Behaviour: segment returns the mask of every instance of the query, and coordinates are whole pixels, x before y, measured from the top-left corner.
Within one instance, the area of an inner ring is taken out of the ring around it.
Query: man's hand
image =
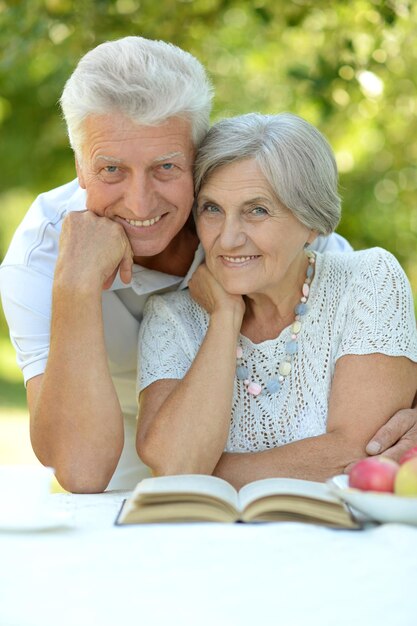
[[[417,407],[410,409],[404,409],[399,411],[383,426],[378,430],[367,445],[366,450],[367,454],[372,456],[381,455],[388,457],[398,462],[402,455],[409,449],[417,445]],[[345,468],[345,472],[349,473],[353,463]]]
[[[211,315],[216,310],[229,308],[237,311],[243,316],[245,309],[245,304],[241,295],[232,295],[226,292],[207,267],[203,262],[194,273],[188,285],[192,298]]]
[[[80,284],[84,280],[87,285],[96,286],[102,289],[110,288],[119,269],[122,282],[127,284],[130,282],[133,259],[132,249],[123,227],[119,224],[105,217],[100,217],[89,211],[72,212],[64,219],[60,240],[60,248],[56,271],[56,279],[61,278],[66,285],[76,282]]]
[[[402,454],[407,450],[417,444],[417,408],[405,409],[398,412],[382,427],[381,427],[368,444],[366,450],[368,454],[372,455],[383,454],[398,461]]]

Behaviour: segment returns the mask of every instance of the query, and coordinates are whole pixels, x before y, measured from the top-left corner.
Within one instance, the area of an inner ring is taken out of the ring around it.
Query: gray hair
[[[82,57],[73,73],[66,83],[60,101],[67,127],[70,143],[76,154],[80,154],[83,138],[82,122],[89,116],[119,112],[141,125],[159,125],[174,115],[190,120],[194,145],[198,146],[208,129],[213,88],[202,64],[191,54],[170,43],[130,36],[121,39],[100,44]]]
[[[196,193],[218,167],[246,159],[255,159],[277,198],[306,226],[322,235],[330,234],[336,227],[340,219],[341,211],[341,202],[338,193],[338,176],[336,162],[330,145],[321,133],[307,121],[293,114],[264,115],[252,113],[223,120],[213,125],[200,146],[195,163],[194,178]]]

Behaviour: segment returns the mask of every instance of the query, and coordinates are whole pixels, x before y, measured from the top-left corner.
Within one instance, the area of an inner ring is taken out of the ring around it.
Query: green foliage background
[[[133,34],[171,41],[195,54],[207,67],[217,90],[213,118],[256,110],[263,112],[294,111],[318,126],[333,144],[339,166],[341,191],[344,201],[344,214],[339,230],[357,248],[380,245],[392,251],[402,263],[417,294],[417,213],[414,206],[417,188],[417,44],[417,4],[411,0],[334,0],[330,1],[244,0],[0,0],[0,260],[4,254],[13,232],[35,195],[74,178],[73,162],[57,103],[64,84],[81,55],[102,41]],[[10,389],[16,375],[11,361],[5,321],[0,314],[0,391],[6,404],[18,401]]]

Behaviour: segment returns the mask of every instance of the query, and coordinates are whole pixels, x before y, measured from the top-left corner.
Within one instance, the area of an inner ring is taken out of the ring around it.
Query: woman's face
[[[202,187],[198,196],[196,217],[198,234],[205,251],[207,266],[226,291],[232,294],[248,295],[253,294],[267,294],[285,285],[290,276],[293,285],[292,267],[298,266],[305,244],[310,243],[315,237],[315,233],[302,224],[285,206],[278,201],[254,159],[249,159],[219,167],[213,173]]]

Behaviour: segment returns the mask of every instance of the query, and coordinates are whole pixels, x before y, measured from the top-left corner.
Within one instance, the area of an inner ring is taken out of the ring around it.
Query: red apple
[[[394,491],[396,495],[410,497],[417,497],[417,456],[416,456],[403,463],[398,470],[395,480]]]
[[[401,465],[412,458],[416,456],[417,456],[417,446],[414,447],[409,449],[408,449],[399,460],[399,464]]]
[[[396,462],[388,458],[380,457],[369,457],[361,460],[354,464],[349,474],[349,486],[358,489],[366,491],[393,492],[395,479],[399,466]]]

